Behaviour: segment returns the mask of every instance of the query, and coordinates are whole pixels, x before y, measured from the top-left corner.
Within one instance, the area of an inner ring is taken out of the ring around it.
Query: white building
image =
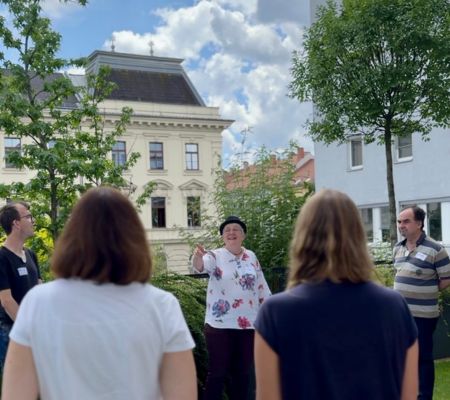
[[[187,272],[190,250],[179,234],[179,228],[201,230],[201,213],[211,213],[209,197],[215,178],[214,171],[218,166],[222,148],[222,132],[234,121],[221,119],[218,108],[205,106],[181,65],[182,59],[96,51],[88,57],[87,72],[94,72],[102,65],[109,65],[112,69],[109,79],[118,85],[101,107],[105,115],[105,129],[112,129],[124,106],[132,107],[133,111],[132,120],[125,133],[116,144],[111,155],[115,162],[122,163],[130,152],[139,152],[141,157],[133,168],[125,176],[136,188],[136,196],[141,191],[143,186],[150,181],[156,182],[158,186],[142,211],[141,216],[151,242],[161,244],[167,256],[168,265],[171,271]],[[25,181],[34,172],[15,169],[5,163],[4,157],[9,148],[21,146],[20,139],[0,136],[3,164],[1,175],[3,183],[20,180]],[[84,81],[84,76],[69,76],[78,84]],[[76,99],[69,99],[67,106],[76,106]]]
[[[408,137],[396,138],[393,144],[393,171],[397,205],[397,211],[407,205],[415,204],[423,208],[427,213],[425,229],[430,236],[450,247],[450,130],[434,129],[428,137],[430,141],[423,141],[418,133]],[[331,188],[343,191],[350,196],[361,210],[367,234],[372,241],[388,240],[389,232],[389,220],[388,197],[386,178],[386,161],[383,147],[373,143],[365,146],[360,136],[353,136],[343,145],[332,144],[327,146],[321,143],[315,143],[316,190],[323,188]],[[326,3],[326,0],[311,0],[310,7],[311,21],[313,21],[317,7]]]

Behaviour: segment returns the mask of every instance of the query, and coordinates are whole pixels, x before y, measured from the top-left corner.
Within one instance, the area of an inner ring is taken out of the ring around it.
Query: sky
[[[303,33],[309,21],[309,0],[89,0],[85,8],[73,2],[63,3],[58,0],[44,0],[44,10],[52,20],[53,28],[62,35],[61,56],[67,58],[85,57],[97,50],[110,50],[113,40],[116,52],[150,54],[149,42],[153,42],[154,55],[184,59],[183,66],[207,106],[219,107],[221,117],[235,121],[223,134],[223,161],[225,166],[237,159],[250,161],[255,149],[263,145],[272,150],[277,151],[287,147],[290,140],[295,140],[308,151],[314,151],[311,139],[305,135],[307,131],[306,123],[312,116],[312,105],[288,97],[292,51],[301,49]]]

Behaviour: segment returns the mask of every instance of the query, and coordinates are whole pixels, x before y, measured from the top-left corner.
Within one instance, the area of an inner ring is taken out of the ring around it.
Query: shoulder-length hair
[[[319,282],[325,279],[329,279],[335,282],[348,281],[355,283],[369,281],[372,275],[373,263],[369,254],[364,229],[359,211],[351,199],[343,193],[333,190],[322,190],[310,198],[302,208],[298,216],[290,248],[290,270],[288,287],[292,287],[304,282]]]
[[[67,223],[61,235],[57,241],[51,261],[51,267],[55,275],[60,278],[79,278],[85,280],[92,280],[98,283],[112,283],[124,285],[134,282],[146,282],[150,279],[152,268],[151,256],[144,228],[136,211],[130,201],[117,190],[109,187],[97,187],[89,190],[83,195],[75,206]]]

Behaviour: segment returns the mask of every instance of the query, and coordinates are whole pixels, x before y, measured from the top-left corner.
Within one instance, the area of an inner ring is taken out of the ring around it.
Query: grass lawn
[[[446,359],[442,360],[435,361],[435,378],[434,397],[433,395],[434,400],[448,400],[450,395],[450,359]]]

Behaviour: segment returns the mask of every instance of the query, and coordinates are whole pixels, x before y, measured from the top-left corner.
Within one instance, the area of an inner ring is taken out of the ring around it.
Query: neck
[[[420,237],[422,233],[422,230],[419,234],[414,237],[410,238],[407,238],[406,244],[408,249],[410,249],[410,250],[415,248],[418,240]]]
[[[8,236],[5,241],[3,245],[5,247],[16,254],[20,256],[24,253],[23,252],[24,241],[19,239],[12,236]]]
[[[237,247],[233,247],[233,248],[226,247],[227,250],[233,254],[233,255],[238,256],[241,254],[242,254],[243,250],[241,246]]]

